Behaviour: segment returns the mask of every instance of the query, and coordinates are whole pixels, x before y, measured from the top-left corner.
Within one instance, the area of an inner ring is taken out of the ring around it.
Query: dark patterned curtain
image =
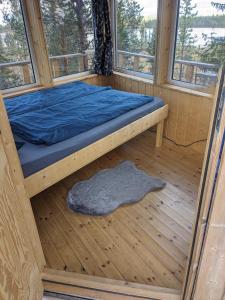
[[[94,29],[95,43],[94,66],[94,70],[96,74],[103,75],[112,75],[112,40],[110,24],[110,20],[108,2],[107,0],[92,0],[93,18]]]

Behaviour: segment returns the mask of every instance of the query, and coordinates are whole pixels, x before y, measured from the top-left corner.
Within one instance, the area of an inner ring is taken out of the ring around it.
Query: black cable
[[[186,145],[176,143],[176,142],[171,139],[170,139],[167,137],[162,137],[172,142],[177,146],[187,147],[192,146],[192,145],[200,142],[204,142],[208,140],[206,139],[198,140]]]
[[[194,144],[201,142],[206,142],[207,140],[208,139],[204,139],[198,140],[186,145],[176,143],[175,141],[165,136],[162,137],[170,141],[176,145],[177,146],[185,147],[189,147],[193,145]],[[148,131],[155,133],[156,133],[156,130],[151,130],[151,129]]]

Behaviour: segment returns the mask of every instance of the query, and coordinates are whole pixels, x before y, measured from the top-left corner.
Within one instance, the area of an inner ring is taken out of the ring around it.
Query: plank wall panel
[[[148,95],[152,95],[160,97],[164,100],[166,104],[169,104],[169,116],[166,123],[164,135],[178,144],[187,145],[197,141],[206,139],[208,132],[210,118],[212,109],[213,101],[211,97],[205,94],[183,91],[169,87],[165,85],[158,86],[144,79],[136,79],[132,76],[122,75],[115,73],[114,75],[108,78],[108,84],[117,89],[137,93],[142,93]],[[195,147],[198,151],[203,152],[206,144],[202,143]]]
[[[14,182],[11,169],[8,162],[3,146],[3,142],[0,136],[0,203],[1,207],[0,212],[0,299],[5,300],[9,299],[26,300],[24,299],[37,300],[42,298],[43,288],[37,264],[33,253],[26,226],[20,200]]]
[[[103,86],[107,84],[108,83],[108,79],[106,77],[102,76],[94,75],[89,75],[91,76],[87,76],[87,77],[82,79],[82,77],[79,79],[77,80],[80,80],[88,84]]]
[[[185,93],[180,91],[172,90],[168,88],[160,87],[154,87],[154,96],[158,96],[162,98],[169,106],[169,116],[167,122],[167,126],[165,130],[165,133],[167,137],[173,140],[177,143],[185,145],[192,143],[198,140],[206,139],[207,137],[212,107],[213,102],[211,98]]]

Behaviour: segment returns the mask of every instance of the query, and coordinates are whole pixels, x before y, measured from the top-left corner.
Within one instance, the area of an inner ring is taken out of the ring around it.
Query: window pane
[[[218,0],[214,2],[211,0],[180,0],[177,31],[175,50],[175,57],[173,69],[173,79],[193,84],[196,88],[198,87],[214,85],[217,79],[218,65],[225,61],[225,5],[221,6],[219,4],[225,2]]]
[[[27,39],[24,23],[20,2],[19,0],[4,0],[0,2],[0,89],[4,89],[11,88],[28,84],[34,83],[35,81]]]
[[[91,8],[91,0],[42,0],[41,5],[42,13],[50,60],[52,72],[54,78],[71,74],[87,71],[92,69],[92,62],[94,47],[93,42],[94,38]]]
[[[136,72],[140,72],[153,75],[154,73],[155,51],[156,40],[157,10],[157,0],[117,0],[116,3],[117,27],[117,32],[116,37],[117,41],[116,58],[116,64],[118,68],[123,69],[131,70]]]

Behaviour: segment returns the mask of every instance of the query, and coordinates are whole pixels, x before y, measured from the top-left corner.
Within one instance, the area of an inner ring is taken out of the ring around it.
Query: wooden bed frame
[[[43,169],[25,178],[24,177],[26,191],[29,197],[32,197],[56,183],[71,174],[100,157],[126,142],[139,134],[152,127],[157,125],[156,142],[156,147],[160,147],[162,143],[164,121],[168,115],[168,105],[166,105],[139,119],[103,138],[98,140],[95,142]],[[7,143],[12,157],[16,165],[20,165],[21,173],[22,170],[10,125],[2,97],[0,94],[0,122],[2,125],[1,131],[5,131],[5,143]]]

